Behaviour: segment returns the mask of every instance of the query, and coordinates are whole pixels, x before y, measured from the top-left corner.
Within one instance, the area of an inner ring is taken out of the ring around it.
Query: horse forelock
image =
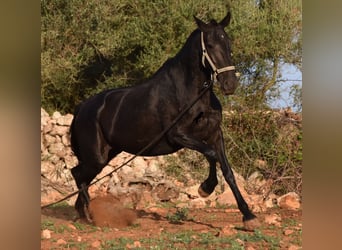
[[[216,25],[214,26],[218,25],[217,21],[213,19],[211,19],[210,22],[211,25]]]

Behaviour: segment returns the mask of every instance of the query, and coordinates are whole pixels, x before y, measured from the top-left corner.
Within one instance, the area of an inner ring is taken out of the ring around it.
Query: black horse
[[[169,154],[185,147],[202,153],[209,162],[210,169],[208,178],[201,184],[198,191],[201,196],[205,197],[211,194],[218,182],[216,172],[216,162],[219,162],[225,179],[234,193],[239,209],[243,215],[243,220],[247,229],[253,229],[258,223],[256,216],[252,213],[237,187],[234,176],[225,154],[224,142],[220,125],[222,118],[222,108],[209,83],[218,82],[223,93],[227,95],[233,94],[238,84],[231,56],[230,41],[224,29],[230,22],[230,13],[219,23],[213,20],[208,24],[194,17],[198,27],[189,37],[183,47],[176,56],[166,61],[160,69],[149,79],[138,86],[106,90],[90,98],[77,107],[71,127],[71,146],[80,163],[71,170],[74,178],[79,189],[84,189],[78,196],[75,207],[81,218],[89,218],[88,209],[89,197],[87,186],[111,159],[123,151],[136,154],[170,125],[182,110],[206,88],[209,88],[171,129],[167,131],[155,145],[144,152],[144,156],[152,156]]]

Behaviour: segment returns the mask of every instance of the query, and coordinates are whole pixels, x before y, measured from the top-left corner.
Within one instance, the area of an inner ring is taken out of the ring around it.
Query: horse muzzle
[[[224,95],[233,95],[238,85],[238,80],[236,76],[236,73],[231,72],[228,72],[218,75],[217,79],[220,85],[221,90]]]

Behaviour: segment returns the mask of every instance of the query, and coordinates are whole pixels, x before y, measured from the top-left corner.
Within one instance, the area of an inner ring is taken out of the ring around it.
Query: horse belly
[[[136,154],[153,142],[158,137],[160,137],[162,130],[159,120],[153,117],[147,117],[136,114],[131,116],[122,115],[117,117],[118,119],[109,136],[111,145],[115,150],[119,150],[134,154]],[[166,138],[162,137],[159,141],[155,143],[146,149],[141,155],[148,156],[152,156],[169,154],[181,149],[178,147],[170,144]],[[150,112],[146,112],[147,114]]]
[[[150,145],[159,135],[157,134],[153,136],[145,136],[141,137],[137,136],[132,136],[132,134],[127,134],[125,141],[121,138],[113,138],[114,140],[115,147],[119,148],[123,151],[133,154],[138,154],[144,156],[155,156],[169,154],[175,152],[181,148],[179,147],[170,145],[167,140],[163,138],[159,141]]]

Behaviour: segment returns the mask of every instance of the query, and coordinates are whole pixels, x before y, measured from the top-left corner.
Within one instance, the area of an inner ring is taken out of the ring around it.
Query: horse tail
[[[80,106],[82,105],[77,105],[75,108],[74,112],[74,116],[72,122],[70,126],[70,131],[69,129],[70,134],[70,138],[71,148],[75,155],[79,158],[79,147],[78,142],[75,135],[75,121],[80,109]]]

